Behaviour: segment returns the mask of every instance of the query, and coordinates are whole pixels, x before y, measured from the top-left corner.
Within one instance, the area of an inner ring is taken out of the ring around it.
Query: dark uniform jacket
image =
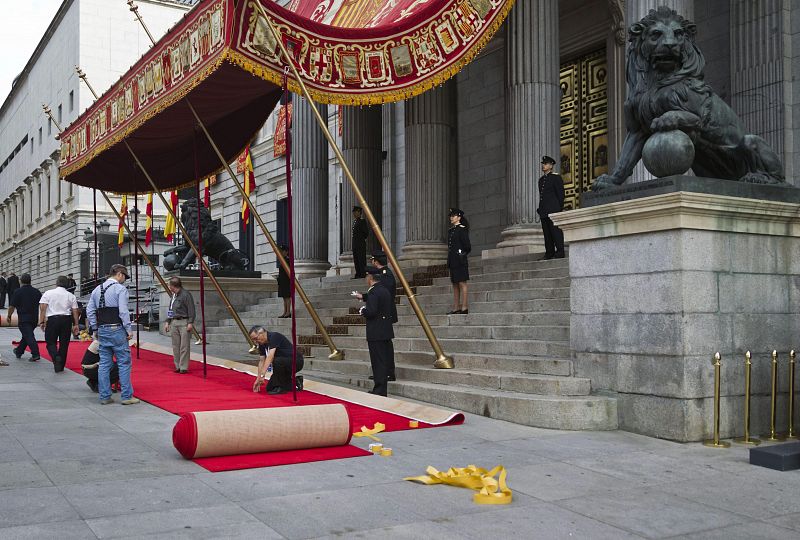
[[[354,219],[352,226],[352,236],[353,250],[360,246],[364,245],[369,234],[369,228],[366,219],[361,218],[359,219]]]
[[[451,227],[448,231],[448,250],[447,267],[454,268],[462,267],[467,265],[467,257],[471,250],[471,245],[467,228],[461,224]]]
[[[551,173],[541,177],[538,181],[538,186],[540,199],[537,211],[541,217],[547,217],[549,214],[562,212],[565,195],[564,190],[563,179],[557,174]]]
[[[14,291],[20,287],[20,283],[18,278],[15,274],[7,279],[7,292],[10,298]]]
[[[367,341],[384,341],[394,339],[392,324],[392,314],[391,307],[393,303],[392,299],[384,286],[376,284],[369,289],[365,305],[362,311],[362,315],[366,318],[366,337]]]
[[[379,275],[379,284],[387,290],[390,295],[391,306],[392,322],[396,323],[398,322],[397,307],[395,300],[397,293],[397,286],[395,277],[388,266],[384,266]],[[365,303],[368,300],[369,294],[368,292],[363,294],[362,298]]]
[[[0,294],[5,294],[5,293],[7,289],[7,282],[5,278],[1,277],[0,278]]]
[[[38,322],[39,302],[42,295],[39,290],[29,285],[26,285],[16,290],[10,300],[10,305],[15,307],[18,317],[18,322],[23,323]]]

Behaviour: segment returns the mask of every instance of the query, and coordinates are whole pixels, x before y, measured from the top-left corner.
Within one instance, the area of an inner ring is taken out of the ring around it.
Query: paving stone
[[[90,480],[96,482],[139,478],[166,477],[176,475],[195,473],[205,471],[201,467],[180,457],[176,452],[174,457],[168,457],[149,449],[141,453],[101,455],[72,459],[55,459],[39,460],[39,465],[51,481],[56,485],[82,484]]]
[[[610,454],[594,458],[567,459],[566,463],[625,480],[637,486],[650,486],[690,479],[697,480],[704,476],[713,477],[726,474],[713,472],[706,469],[689,464],[682,460],[649,452],[629,452],[621,455]]]
[[[589,495],[561,501],[558,504],[575,512],[649,538],[663,538],[713,529],[744,522],[744,518],[733,513],[715,509],[706,503],[701,505],[683,498],[646,488],[621,492],[612,498],[602,494]]]
[[[96,536],[85,522],[81,520],[73,520],[45,523],[33,523],[35,524],[0,528],[0,538],[11,540],[41,540],[46,539],[71,540],[96,540]]]
[[[549,462],[543,464],[513,468],[508,471],[508,485],[515,493],[520,492],[544,501],[554,501],[597,493],[612,493],[635,487],[634,483],[616,477],[558,462]]]
[[[122,480],[107,482],[93,482],[77,485],[66,486],[60,489],[64,496],[80,513],[83,518],[92,518],[134,514],[160,510],[209,506],[220,503],[220,494],[195,478],[188,476],[168,476],[168,477]]]
[[[494,507],[494,511],[437,520],[438,523],[466,538],[481,540],[488,538],[524,538],[532,540],[573,540],[577,538],[590,538],[594,540],[616,540],[637,539],[641,537],[609,524],[577,514],[549,503],[539,503],[534,506],[514,507],[513,502],[510,507]]]
[[[102,539],[124,537],[135,531],[136,535],[143,536],[161,533],[180,532],[192,533],[205,528],[212,527],[216,528],[227,525],[258,523],[257,519],[238,506],[232,503],[205,507],[182,508],[91,519],[86,521],[97,537]]]
[[[748,524],[735,525],[721,529],[701,531],[701,532],[675,537],[674,540],[787,540],[800,538],[800,534],[794,534],[790,531],[784,528],[761,522],[746,523]]]
[[[164,533],[145,535],[134,535],[121,538],[133,540],[144,538],[148,540],[218,540],[222,539],[239,540],[263,540],[282,539],[282,537],[263,523],[257,522],[247,522],[208,527],[189,527],[179,530],[174,530]]]
[[[2,504],[0,504],[0,534],[4,527],[23,525],[42,524],[52,522],[71,521],[80,517],[76,511],[56,487],[39,487],[35,488],[27,488],[11,489],[2,491]]]
[[[399,540],[417,540],[421,538],[434,538],[438,540],[459,540],[463,539],[463,535],[448,529],[444,526],[433,521],[422,521],[413,523],[381,528],[372,529],[340,534],[323,536],[317,537],[315,540],[361,539],[368,538],[389,538]]]
[[[798,536],[800,536],[800,512],[795,514],[790,514],[777,517],[765,520],[772,524],[789,529],[798,533]]]
[[[0,490],[12,489],[30,487],[37,487],[52,486],[53,484],[48,478],[37,463],[30,461],[15,461],[13,462],[0,463]]]

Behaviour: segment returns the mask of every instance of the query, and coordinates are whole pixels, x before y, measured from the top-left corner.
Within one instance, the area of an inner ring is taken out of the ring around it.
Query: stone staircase
[[[590,380],[573,376],[569,345],[570,286],[567,260],[536,261],[530,256],[518,256],[500,260],[470,261],[469,315],[444,315],[452,306],[452,289],[444,266],[405,270],[411,285],[445,353],[454,357],[456,369],[445,370],[433,369],[433,351],[404,295],[397,297],[399,321],[395,326],[394,346],[398,380],[388,385],[392,394],[530,426],[572,430],[605,430],[617,428],[617,402],[611,397],[592,394]],[[340,350],[346,351],[344,361],[328,360],[328,350],[301,302],[297,304],[298,343],[307,359],[303,374],[310,378],[368,389],[372,387],[364,321],[356,312],[361,303],[349,296],[352,289],[363,290],[363,281],[339,276],[303,280],[303,285],[323,321],[333,323],[326,328]],[[239,313],[246,326],[260,324],[290,336],[292,320],[275,318],[283,310],[280,298],[268,298]],[[219,327],[208,328],[208,339],[217,348],[243,340],[231,320],[222,320]]]

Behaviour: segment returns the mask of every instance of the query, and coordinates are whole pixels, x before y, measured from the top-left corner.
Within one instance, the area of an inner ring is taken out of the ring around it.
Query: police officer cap
[[[387,257],[383,250],[377,249],[378,250],[374,250],[371,254],[371,258],[380,262],[385,265]]]
[[[361,211],[363,210],[362,207],[358,206],[353,206],[352,211]]]
[[[552,157],[545,155],[542,158],[541,163],[544,164],[551,164],[555,165],[557,163],[556,162]]]
[[[451,208],[450,207],[448,216],[457,216],[462,217],[464,216],[464,212],[460,209],[456,208]]]
[[[367,266],[366,271],[369,274],[373,275],[378,276],[382,274],[382,270],[370,265],[371,266]]]

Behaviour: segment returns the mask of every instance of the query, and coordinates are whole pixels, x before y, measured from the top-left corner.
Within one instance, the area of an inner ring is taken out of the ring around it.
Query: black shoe
[[[188,370],[179,370],[179,374],[188,374]]]
[[[460,314],[460,310],[455,310],[447,312],[448,315],[456,314]]]
[[[367,378],[370,380],[374,380],[374,376],[372,375],[371,375]]]
[[[467,309],[463,310],[460,310],[454,313],[459,314],[465,315],[469,313],[469,310]]]
[[[35,356],[37,357],[33,357],[29,358],[29,362],[35,362],[39,360],[40,358],[40,356]]]
[[[537,260],[550,260],[554,258],[556,256],[552,254],[546,254],[546,255],[542,257],[539,259]]]
[[[180,370],[176,368],[175,370],[174,368],[174,372],[176,373],[180,373]]]
[[[396,376],[394,375],[389,375],[387,380],[391,382],[397,381],[396,380]]]
[[[302,375],[297,375],[296,378],[296,388],[298,391],[302,391],[303,389],[304,380]]]
[[[565,258],[565,253],[563,252],[559,252],[553,257],[556,258]]]
[[[98,387],[97,385],[92,383],[91,381],[87,380],[86,383],[89,387],[94,393],[98,393]]]
[[[21,359],[22,355],[23,355],[22,353],[18,353],[15,351],[14,350],[14,354],[17,359]]]
[[[267,394],[272,395],[277,395],[286,393],[287,392],[280,387],[275,387],[268,390],[267,389]]]

